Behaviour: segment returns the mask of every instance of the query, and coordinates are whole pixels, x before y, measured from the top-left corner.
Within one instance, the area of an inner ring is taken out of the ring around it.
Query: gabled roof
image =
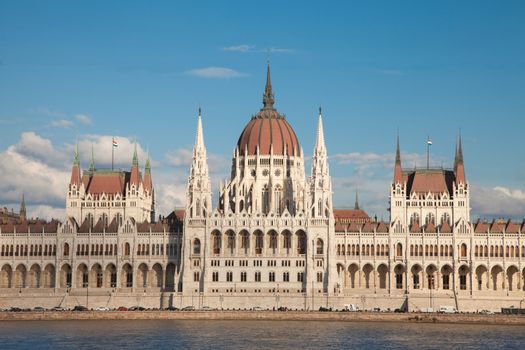
[[[110,195],[120,194],[125,195],[125,189],[130,177],[130,173],[123,171],[95,171],[93,172],[84,172],[82,180],[87,193],[98,196],[104,193]]]
[[[446,193],[450,194],[453,190],[453,185],[455,178],[453,171],[440,169],[417,169],[417,170],[406,172],[407,178],[407,189],[408,193],[426,194],[429,193],[439,194]]]
[[[446,220],[440,227],[440,232],[445,233],[452,233],[452,229],[450,225]]]

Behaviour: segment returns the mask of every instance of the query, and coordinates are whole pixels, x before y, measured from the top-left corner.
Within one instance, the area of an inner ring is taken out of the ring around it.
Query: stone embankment
[[[439,314],[417,313],[380,313],[358,312],[308,312],[288,311],[284,312],[272,311],[161,311],[85,311],[81,312],[65,311],[27,311],[25,312],[0,312],[0,321],[69,320],[157,320],[161,319],[178,320],[260,320],[283,321],[335,321],[358,322],[401,322],[424,323],[481,324],[508,325],[516,325],[525,326],[525,316],[495,314],[497,315],[465,314]]]

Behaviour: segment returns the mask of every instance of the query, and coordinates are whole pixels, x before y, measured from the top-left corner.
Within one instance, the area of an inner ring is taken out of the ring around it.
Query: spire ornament
[[[263,95],[263,109],[274,109],[273,105],[275,101],[274,98],[271,83],[270,65],[268,62],[267,69],[267,76],[264,94]]]

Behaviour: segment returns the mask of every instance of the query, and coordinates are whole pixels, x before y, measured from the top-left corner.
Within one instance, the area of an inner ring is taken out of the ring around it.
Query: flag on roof
[[[118,144],[117,139],[116,141],[114,137],[112,140],[112,143],[113,147],[118,147]]]

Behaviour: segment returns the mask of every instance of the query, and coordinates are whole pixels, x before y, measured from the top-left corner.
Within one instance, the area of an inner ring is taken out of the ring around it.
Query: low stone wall
[[[427,323],[481,324],[504,325],[512,325],[525,326],[525,316],[513,315],[447,314],[401,313],[340,312],[301,312],[289,311],[285,312],[273,311],[192,311],[188,312],[176,311],[91,311],[79,312],[65,311],[61,312],[49,311],[30,311],[28,312],[0,312],[0,321],[24,321],[47,320],[157,320],[161,319],[172,320],[260,320],[283,321],[334,321],[357,322],[404,322]]]

